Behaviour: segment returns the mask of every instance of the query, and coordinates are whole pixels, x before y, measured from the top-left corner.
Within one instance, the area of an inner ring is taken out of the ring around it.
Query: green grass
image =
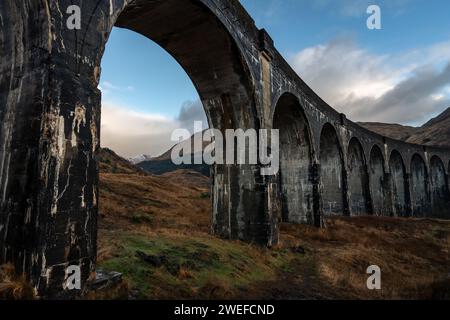
[[[210,197],[210,193],[208,192],[204,192],[200,194],[200,199],[209,199]]]
[[[128,235],[117,239],[121,245],[120,252],[117,252],[116,257],[102,262],[101,266],[104,270],[121,272],[129,282],[131,288],[137,290],[137,297],[142,299],[163,298],[225,298],[236,295],[242,290],[258,281],[264,281],[275,279],[277,270],[289,269],[289,264],[293,256],[289,250],[277,250],[275,255],[273,251],[242,243],[210,238],[189,238],[166,236],[159,236],[152,238],[140,235]],[[138,250],[150,256],[163,257],[164,264],[159,267],[155,267],[135,255]]]
[[[154,220],[153,216],[149,215],[148,213],[142,212],[137,212],[130,217],[130,221],[134,224],[152,224]]]

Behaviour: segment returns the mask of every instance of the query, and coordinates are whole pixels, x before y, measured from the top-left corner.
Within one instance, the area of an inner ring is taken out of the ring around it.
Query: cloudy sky
[[[420,125],[450,106],[450,1],[446,0],[338,0],[241,0],[259,27],[268,30],[278,48],[298,74],[329,104],[355,121],[371,121],[394,122],[411,125]],[[123,156],[129,157],[141,154],[157,155],[165,151],[174,143],[170,141],[171,132],[177,128],[192,128],[194,120],[206,121],[197,93],[186,73],[167,53],[149,40],[128,30],[114,29],[102,63],[102,77],[100,87],[103,93],[102,120],[102,145],[111,148]],[[381,7],[382,30],[369,30],[366,26],[367,15],[366,10],[369,4],[377,4]]]

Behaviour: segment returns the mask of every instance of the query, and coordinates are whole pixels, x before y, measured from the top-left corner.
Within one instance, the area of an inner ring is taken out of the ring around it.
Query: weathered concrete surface
[[[379,216],[389,214],[391,211],[390,203],[392,203],[391,195],[389,191],[389,179],[386,172],[385,167],[385,162],[383,158],[383,154],[379,147],[376,144],[372,149],[370,153],[370,161],[369,165],[370,175],[369,179],[370,181],[370,196],[372,200],[373,212],[374,214]]]
[[[322,190],[321,194],[322,198],[324,215],[328,216],[337,215],[349,215],[349,208],[347,196],[345,190],[347,190],[347,185],[343,154],[338,137],[334,127],[328,123],[324,125],[321,135],[320,142],[320,154],[319,158],[320,168],[320,174],[322,186]]]
[[[391,154],[389,160],[389,165],[391,186],[390,187],[393,204],[393,216],[406,216],[410,214],[411,207],[410,200],[410,194],[408,188],[409,181],[406,170],[404,162],[402,157],[398,151],[394,150]]]
[[[280,130],[280,186],[281,190],[280,194],[282,203],[282,217],[284,222],[290,222],[314,224],[314,194],[311,139],[310,138],[309,126],[298,102],[294,96],[288,94],[281,97],[276,107],[273,127]]]
[[[96,156],[100,138],[101,94],[97,88],[100,75],[100,62],[113,25],[136,31],[155,41],[174,56],[191,78],[199,93],[211,126],[221,130],[229,128],[281,128],[282,141],[282,166],[279,176],[260,176],[259,165],[214,166],[213,171],[213,231],[220,236],[268,245],[276,244],[278,237],[278,221],[283,215],[287,221],[320,224],[323,216],[329,214],[347,215],[369,213],[407,216],[412,214],[449,218],[448,194],[449,150],[408,144],[383,137],[360,127],[330,107],[301,80],[274,47],[273,41],[264,30],[259,30],[237,0],[105,0],[80,2],[82,18],[80,31],[66,28],[67,10],[73,0],[1,0],[0,5],[0,197],[0,263],[13,261],[18,271],[27,273],[40,295],[47,297],[68,297],[73,293],[66,290],[64,283],[66,266],[75,264],[81,266],[83,288],[95,274],[98,191],[98,168]],[[357,187],[368,179],[370,190],[362,192]],[[429,159],[438,159],[448,166],[444,169]],[[412,158],[416,154],[424,161],[419,166]],[[382,153],[372,156],[371,152],[376,146]],[[431,192],[425,197],[414,192]]]
[[[369,179],[364,151],[360,143],[356,138],[352,138],[349,143],[348,152],[347,168],[348,180],[348,189],[350,205],[350,208],[352,215],[367,215],[373,213],[372,203],[371,201]]]
[[[449,189],[448,178],[445,173],[445,168],[444,164],[440,158],[436,156],[433,156],[430,161],[430,189],[432,200],[431,204],[434,211],[435,216],[444,218],[448,218],[445,213],[448,212],[450,205],[450,194]]]
[[[411,163],[410,186],[411,208],[413,216],[421,216],[425,217],[430,215],[431,205],[428,182],[429,180],[428,174],[425,162],[418,154],[415,154],[412,159]]]

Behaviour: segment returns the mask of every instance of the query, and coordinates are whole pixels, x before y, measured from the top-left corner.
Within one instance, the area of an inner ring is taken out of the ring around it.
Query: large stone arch
[[[428,173],[426,163],[420,155],[416,153],[411,159],[410,174],[410,185],[411,203],[411,207],[412,215],[416,217],[421,217],[430,215],[430,200],[428,180]]]
[[[410,209],[410,205],[408,185],[407,176],[405,165],[403,159],[401,155],[397,150],[393,150],[390,155],[389,166],[391,179],[391,190],[393,205],[393,216],[408,216]]]
[[[430,190],[432,201],[432,210],[433,216],[438,217],[446,218],[450,217],[450,194],[446,176],[445,172],[445,166],[442,160],[437,156],[433,156],[430,161]]]
[[[320,174],[322,197],[323,214],[326,216],[339,215],[349,215],[347,196],[346,194],[347,186],[343,156],[340,142],[336,130],[330,123],[326,123],[322,129],[320,137],[320,151],[319,156]]]
[[[199,94],[204,106],[210,125],[216,129],[253,128],[257,125],[254,91],[253,85],[254,81],[240,43],[232,35],[227,27],[209,6],[209,1],[182,0],[148,1],[139,0],[132,2],[123,9],[115,22],[116,26],[137,32],[154,41],[174,57],[190,77]]]
[[[362,215],[372,214],[373,211],[371,201],[370,194],[369,177],[363,147],[357,138],[353,137],[349,143],[347,153],[347,166],[348,188],[348,192],[350,204],[350,213],[357,216]]]
[[[370,181],[370,188],[372,200],[373,209],[373,213],[378,216],[387,214],[391,215],[391,211],[390,207],[387,203],[386,199],[388,195],[386,187],[385,161],[381,149],[376,145],[374,145],[371,150],[370,155],[369,169]]]
[[[281,96],[277,102],[273,119],[273,128],[279,130],[280,144],[280,168],[279,177],[282,214],[282,220],[286,222],[303,223],[314,224],[315,210],[314,202],[313,155],[313,146],[311,140],[311,133],[308,121],[297,98],[290,93],[286,93]]]
[[[28,275],[39,294],[49,297],[69,297],[63,286],[67,265],[80,265],[84,287],[95,272],[98,193],[98,171],[95,153],[99,146],[101,92],[97,88],[100,75],[100,63],[107,39],[114,25],[131,29],[153,39],[174,56],[190,76],[201,97],[210,125],[223,131],[228,128],[271,128],[274,97],[286,91],[294,92],[308,116],[316,144],[320,144],[320,165],[313,163],[313,188],[319,196],[314,198],[315,213],[323,209],[330,214],[349,214],[345,157],[340,141],[354,136],[368,143],[380,141],[380,137],[361,128],[325,103],[294,71],[275,48],[269,35],[256,27],[252,19],[237,0],[117,0],[79,1],[82,17],[80,30],[70,30],[66,27],[68,6],[75,4],[73,0],[0,0],[0,51],[2,55],[0,66],[0,262],[14,262],[17,272]],[[277,241],[278,183],[275,176],[260,176],[261,165],[222,165],[213,167],[213,230],[217,235],[271,246]],[[387,181],[393,181],[388,194],[392,194],[396,215],[409,215],[411,206],[408,177],[401,154],[395,151],[390,156]],[[385,150],[399,150],[405,156],[416,152],[422,155],[423,147],[384,138]],[[429,153],[438,152],[448,159],[450,151],[428,147]]]
[[[95,154],[100,142],[101,93],[97,88],[100,75],[100,63],[110,31],[114,25],[138,32],[151,39],[167,50],[188,73],[199,93],[211,126],[222,131],[229,128],[258,129],[260,125],[257,103],[261,103],[254,77],[256,67],[247,63],[254,47],[240,42],[241,35],[233,18],[239,21],[239,27],[253,23],[238,3],[232,3],[226,11],[219,2],[207,0],[123,1],[85,1],[81,3],[81,30],[66,29],[66,10],[73,2],[68,0],[60,0],[40,2],[31,0],[19,1],[5,0],[0,3],[0,14],[10,17],[3,22],[0,44],[5,55],[1,67],[0,90],[7,98],[0,97],[1,121],[7,121],[8,126],[2,126],[1,141],[1,192],[2,196],[0,220],[0,262],[14,261],[17,271],[27,274],[39,293],[48,296],[70,295],[63,287],[66,269],[70,265],[79,265],[81,269],[83,287],[95,271],[98,194],[98,168]],[[265,181],[260,175],[260,165],[218,165],[213,168],[213,229],[216,234],[225,237],[270,245],[277,242],[277,229],[271,213]],[[24,82],[33,84],[25,89]]]

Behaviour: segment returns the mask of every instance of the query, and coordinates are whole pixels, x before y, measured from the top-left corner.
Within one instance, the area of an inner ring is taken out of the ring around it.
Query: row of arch
[[[450,192],[444,164],[438,156],[432,156],[428,167],[420,154],[414,154],[411,160],[410,174],[408,174],[401,154],[396,149],[391,152],[387,163],[379,146],[374,145],[367,161],[362,144],[356,137],[351,138],[346,150],[346,162],[337,131],[332,124],[326,123],[321,129],[319,150],[316,158],[312,137],[308,121],[296,97],[291,94],[283,94],[277,102],[273,119],[273,127],[280,130],[280,164],[279,183],[283,221],[313,224],[319,224],[317,217],[321,211],[325,216],[342,215],[381,215],[450,218]]]

